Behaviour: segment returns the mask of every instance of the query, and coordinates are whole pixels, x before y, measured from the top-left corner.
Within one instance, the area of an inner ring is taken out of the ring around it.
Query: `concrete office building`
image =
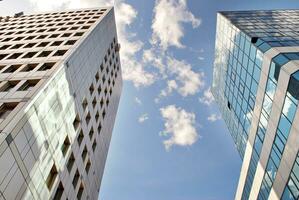
[[[298,109],[299,87],[299,10],[277,10],[273,11],[245,11],[219,12],[217,18],[217,26],[215,58],[212,91],[219,106],[223,117],[233,138],[239,153],[243,161],[235,199],[259,199],[263,200],[270,199],[298,199],[299,195],[299,113]]]
[[[26,15],[17,15],[13,17],[2,17],[0,21],[0,146],[0,200],[21,199],[97,199],[103,173],[106,158],[121,92],[122,84],[116,28],[113,7],[100,8]]]

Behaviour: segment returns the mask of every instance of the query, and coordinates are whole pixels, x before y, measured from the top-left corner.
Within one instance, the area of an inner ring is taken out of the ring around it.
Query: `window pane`
[[[283,192],[282,199],[280,200],[295,200],[295,199],[291,193],[288,187],[285,187],[284,194]]]
[[[283,134],[286,139],[287,139],[290,131],[291,125],[291,124],[287,119],[284,114],[282,114],[279,122],[279,126],[278,127]]]
[[[293,121],[293,119],[295,115],[296,111],[296,106],[293,102],[293,101],[290,100],[289,97],[286,97],[283,109],[283,112],[287,117],[290,121]]]

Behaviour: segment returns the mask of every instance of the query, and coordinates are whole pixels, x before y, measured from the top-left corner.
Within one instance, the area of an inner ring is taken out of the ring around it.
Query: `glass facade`
[[[282,111],[276,132],[276,133],[268,161],[265,172],[258,198],[260,199],[267,200],[272,186],[276,176],[277,172],[282,156],[291,128],[295,115],[297,109],[298,101],[298,97],[297,95],[298,91],[293,91],[294,86],[298,86],[299,82],[299,71],[292,75],[290,80],[285,98],[283,107]]]
[[[218,20],[217,32],[216,57],[214,72],[214,78],[212,90],[216,99],[219,104],[222,111],[224,120],[227,124],[241,157],[243,158],[245,151],[247,139],[251,124],[252,114],[254,108],[258,84],[260,78],[262,59],[262,52],[255,47],[250,41],[250,38],[247,36],[225,18],[219,15]]]
[[[297,46],[299,46],[299,14],[298,10],[274,10],[272,11],[244,11],[222,12],[218,13],[217,20],[217,25],[212,92],[219,106],[223,118],[226,123],[234,141],[237,149],[242,159],[244,158],[245,151],[252,120],[261,73],[264,54],[271,48]],[[250,159],[246,178],[239,198],[246,200],[251,198],[250,193],[254,184],[254,178],[261,155],[262,149],[267,131],[272,109],[275,105],[274,98],[277,88],[281,88],[278,84],[278,80],[282,67],[290,61],[299,60],[299,51],[297,52],[282,52],[271,59],[264,92],[261,113],[254,113],[258,119],[257,127],[252,146],[252,153],[249,158]],[[299,71],[293,73],[288,81],[288,85],[286,93],[282,95],[283,101],[282,110],[279,117],[278,125],[275,129],[275,135],[268,160],[267,160],[261,186],[258,195],[258,199],[268,199],[279,167],[297,109],[299,94]],[[280,186],[285,188],[281,199],[299,199],[299,158],[294,162],[288,164],[294,167],[286,185]]]
[[[249,168],[244,188],[242,196],[242,199],[248,199],[252,185],[253,181],[260,155],[264,139],[265,134],[267,129],[268,123],[273,102],[274,95],[276,91],[278,78],[279,78],[279,74],[281,67],[292,59],[297,60],[299,59],[298,53],[286,53],[282,54],[277,55],[279,56],[274,57],[271,63],[269,71],[263,103],[262,110],[259,121],[258,129],[255,137],[255,141],[253,146],[253,150],[249,166]],[[287,93],[286,102],[285,101],[286,106],[284,109],[292,109],[292,110],[282,112],[291,112],[292,114],[292,118],[294,117],[297,103],[295,104],[291,102],[289,96],[293,96],[289,93]],[[285,147],[279,142],[282,140],[277,140],[281,148]],[[286,107],[290,105],[292,108]],[[284,139],[284,144],[286,141]],[[271,189],[271,185],[270,187],[269,191]],[[283,130],[285,129],[280,128]]]
[[[246,11],[224,12],[220,13],[228,18],[229,18],[231,22],[251,38],[258,48],[263,52],[265,52],[272,47],[291,46],[299,46],[299,35],[298,33],[299,29],[298,25],[299,17],[297,10],[270,10],[266,11]]]
[[[257,131],[254,142],[253,149],[250,162],[248,171],[244,188],[243,190],[242,199],[248,199],[251,189],[253,181],[260,155],[264,139],[268,124],[268,122],[270,114],[272,108],[273,100],[277,85],[277,80],[274,75],[276,70],[275,69],[279,67],[281,67],[272,61],[270,67],[267,81],[266,90],[263,102],[262,111],[260,117]]]
[[[295,162],[287,184],[285,187],[282,197],[282,200],[295,200],[299,198],[299,153],[298,151],[296,160]]]

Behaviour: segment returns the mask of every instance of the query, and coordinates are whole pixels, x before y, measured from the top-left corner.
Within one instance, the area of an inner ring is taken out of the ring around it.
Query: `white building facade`
[[[99,191],[112,132],[122,89],[122,81],[119,54],[119,47],[116,30],[114,12],[112,7],[99,8],[27,15],[1,19],[0,26],[0,166],[0,199],[97,199]]]

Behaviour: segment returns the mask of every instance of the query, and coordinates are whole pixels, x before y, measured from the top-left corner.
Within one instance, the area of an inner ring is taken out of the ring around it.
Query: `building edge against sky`
[[[298,153],[299,145],[299,113],[297,107],[299,96],[299,41],[298,26],[299,10],[275,10],[273,11],[243,11],[221,12],[217,13],[217,25],[212,92],[235,143],[243,162],[240,175],[238,187],[236,192],[235,199],[299,199],[299,157]]]
[[[0,25],[0,81],[0,181],[0,199],[46,199],[50,198],[59,199],[97,199],[104,169],[112,132],[122,88],[122,81],[119,56],[119,45],[117,39],[114,11],[112,7],[97,8],[27,15],[5,18],[1,18]]]

